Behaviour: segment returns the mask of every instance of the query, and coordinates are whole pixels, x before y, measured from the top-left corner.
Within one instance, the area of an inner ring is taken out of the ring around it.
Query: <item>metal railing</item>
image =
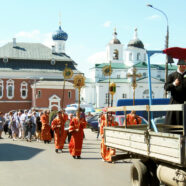
[[[181,104],[163,105],[145,105],[129,106],[111,107],[106,110],[108,112],[124,111],[125,118],[125,122],[126,124],[126,119],[127,111],[133,111],[131,110],[138,111],[147,111],[148,113],[148,126],[147,126],[149,130],[152,130],[151,119],[151,112],[160,111],[182,111],[183,115],[183,135],[186,136],[186,102],[185,104]]]

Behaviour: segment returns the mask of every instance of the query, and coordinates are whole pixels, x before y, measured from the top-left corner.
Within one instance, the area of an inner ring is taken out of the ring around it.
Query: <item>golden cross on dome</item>
[[[135,73],[137,72],[136,68],[134,68],[133,67],[132,72],[130,75],[128,72],[127,77],[133,78],[132,79],[132,86],[134,90],[137,86],[136,79],[137,78],[139,78],[143,75]]]
[[[59,12],[59,26],[61,26],[61,12]]]
[[[130,73],[127,73],[127,77],[132,78],[132,82],[131,85],[133,89],[133,105],[135,105],[135,90],[137,86],[136,79],[137,78],[139,78],[143,75],[135,73],[137,72],[136,68],[133,68],[132,71],[132,73],[128,74]]]

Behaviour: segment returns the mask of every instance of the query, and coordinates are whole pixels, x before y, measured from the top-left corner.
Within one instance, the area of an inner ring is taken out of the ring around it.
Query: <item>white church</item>
[[[110,83],[114,82],[116,85],[116,92],[113,98],[113,106],[116,106],[118,99],[133,99],[133,90],[131,86],[131,78],[127,78],[129,73],[130,75],[134,68],[137,70],[136,74],[141,74],[141,77],[136,79],[137,86],[135,90],[135,99],[149,98],[148,77],[148,70],[147,63],[146,50],[142,41],[138,37],[137,33],[137,29],[135,29],[135,33],[133,39],[128,42],[127,48],[123,49],[123,45],[117,37],[116,29],[113,34],[113,39],[107,44],[106,51],[107,63],[97,64],[92,68],[90,69],[91,77],[93,78],[86,79],[85,87],[82,88],[81,93],[81,103],[92,104],[96,108],[102,108],[108,106],[108,98],[112,96],[108,96],[109,82],[109,76],[104,76],[103,72],[103,68],[111,63],[112,73],[110,79]],[[164,98],[164,90],[165,68],[165,64],[151,64],[151,72],[152,80],[151,78],[152,86],[152,98]],[[175,71],[177,67],[169,65],[168,73]]]

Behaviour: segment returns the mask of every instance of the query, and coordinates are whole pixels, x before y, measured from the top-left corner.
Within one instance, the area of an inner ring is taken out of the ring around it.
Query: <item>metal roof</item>
[[[65,54],[52,54],[52,50],[46,46],[42,44],[38,43],[17,43],[15,48],[14,46],[13,48],[13,43],[7,43],[7,44],[1,47],[0,48],[0,68],[1,70],[5,69],[16,70],[32,70],[36,71],[39,70],[56,71],[60,71],[64,70],[66,63],[71,70],[76,70],[75,64],[76,66],[76,64],[70,57]]]
[[[12,59],[18,59],[37,60],[49,60],[54,59],[57,61],[72,61],[72,59],[68,56],[65,54],[52,54],[52,50],[46,46],[40,43],[25,43],[19,42],[21,43],[16,43],[16,45],[17,46],[13,47],[13,42],[9,43],[8,43],[1,47],[0,48],[0,58],[4,58],[6,57]]]

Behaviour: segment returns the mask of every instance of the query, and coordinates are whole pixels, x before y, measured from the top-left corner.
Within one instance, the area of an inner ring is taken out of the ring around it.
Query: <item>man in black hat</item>
[[[166,91],[170,91],[171,93],[170,105],[171,104],[183,104],[186,100],[186,60],[183,60],[179,59],[178,64],[177,62],[178,67],[176,72],[171,73],[168,77],[164,87]],[[183,125],[182,114],[182,112],[176,111],[168,111],[165,120],[165,124],[179,125]]]

